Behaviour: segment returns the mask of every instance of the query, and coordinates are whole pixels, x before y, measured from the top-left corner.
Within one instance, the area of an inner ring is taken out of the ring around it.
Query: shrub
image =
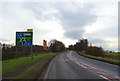
[[[91,55],[98,56],[104,56],[104,52],[102,48],[100,47],[95,47],[97,46],[93,47],[89,47],[86,49],[86,53]]]

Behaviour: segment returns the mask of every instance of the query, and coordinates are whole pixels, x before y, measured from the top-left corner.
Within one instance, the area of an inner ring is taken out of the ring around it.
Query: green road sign
[[[16,46],[31,46],[32,44],[33,32],[25,31],[27,32],[16,32]]]

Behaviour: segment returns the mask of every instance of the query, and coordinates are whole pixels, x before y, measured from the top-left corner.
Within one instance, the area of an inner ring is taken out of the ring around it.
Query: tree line
[[[50,44],[49,49],[53,52],[58,52],[65,51],[66,48],[65,47],[64,43],[62,43],[62,42],[55,39],[52,40],[48,43]]]
[[[44,50],[44,47],[39,45],[25,46],[15,46],[8,44],[1,44],[0,42],[0,46],[2,50],[2,60],[12,59],[24,56],[30,56],[32,54],[36,55],[37,54],[44,54],[46,52],[60,52],[65,50],[65,46],[62,42],[55,39],[54,39],[49,42],[50,46],[49,45],[48,50]]]
[[[104,51],[103,48],[95,46],[89,45],[91,46],[88,45],[89,43],[87,39],[82,39],[77,42],[75,43],[77,44],[71,45],[70,45],[68,49],[71,50],[78,51],[88,54],[96,56],[103,56],[104,55]]]
[[[88,54],[96,56],[104,56],[104,52],[105,53],[102,47],[100,47],[89,45],[89,43],[87,39],[82,39],[77,42],[75,43],[77,44],[71,45],[66,49],[70,50],[78,51]],[[65,51],[66,50],[64,43],[62,43],[62,42],[55,39],[53,40],[52,40],[48,43],[50,43],[50,45],[49,49],[53,52],[58,52]]]
[[[26,46],[13,46],[9,44],[3,44],[2,47],[2,60],[12,59],[24,56],[30,56],[31,54],[31,53],[36,54],[40,53],[39,54],[44,52],[48,52],[45,50],[43,50],[43,46],[38,45]]]
[[[35,54],[47,52],[61,52],[67,50],[65,49],[71,50],[78,51],[88,54],[96,56],[102,56],[104,55],[104,51],[103,48],[95,46],[89,45],[89,43],[87,39],[82,39],[77,42],[75,43],[77,44],[71,45],[70,44],[68,48],[65,47],[64,43],[63,43],[60,41],[55,39],[51,39],[53,40],[49,41],[49,45],[48,50],[44,50],[43,47],[44,46],[36,45],[32,45],[32,49],[31,46],[15,46],[8,44],[2,44],[2,60],[12,59],[24,56],[28,56],[31,55],[31,51],[34,55]]]

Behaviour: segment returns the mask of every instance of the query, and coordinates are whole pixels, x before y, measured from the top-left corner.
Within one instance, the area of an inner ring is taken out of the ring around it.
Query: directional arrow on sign
[[[26,38],[24,37],[20,38],[20,41],[18,42],[26,42]]]

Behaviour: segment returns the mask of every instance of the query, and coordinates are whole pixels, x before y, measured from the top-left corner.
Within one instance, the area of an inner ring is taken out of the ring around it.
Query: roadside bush
[[[49,47],[52,52],[60,52],[65,51],[65,45],[60,41],[56,40],[52,40],[48,43],[50,43],[50,47]]]
[[[86,49],[86,53],[91,55],[98,56],[104,56],[105,53],[104,52],[102,48],[100,47],[95,47],[97,46],[93,47],[89,47]]]

